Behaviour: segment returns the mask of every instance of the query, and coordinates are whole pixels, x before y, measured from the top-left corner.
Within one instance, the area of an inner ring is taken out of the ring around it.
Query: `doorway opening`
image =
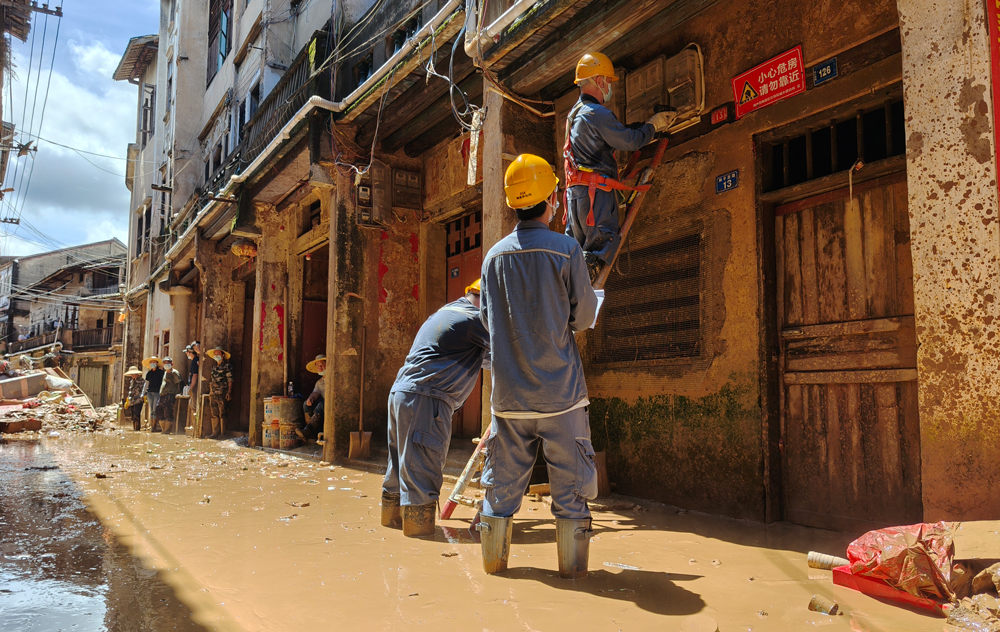
[[[451,302],[457,300],[465,295],[465,288],[480,277],[483,257],[482,248],[482,209],[473,211],[448,222],[446,228],[447,266],[447,301]],[[462,408],[457,411],[453,418],[452,437],[473,438],[480,436],[482,424],[482,371],[471,394]]]

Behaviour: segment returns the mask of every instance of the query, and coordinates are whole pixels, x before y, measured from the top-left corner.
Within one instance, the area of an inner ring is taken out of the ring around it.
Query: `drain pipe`
[[[262,152],[240,174],[232,176],[230,180],[232,184],[244,183],[277,147],[290,138],[293,131],[313,110],[320,109],[336,113],[342,112],[368,92],[407,56],[415,49],[417,43],[430,36],[458,9],[462,7],[464,0],[449,0],[428,23],[427,23],[394,54],[371,76],[341,101],[333,101],[313,95],[294,115]]]
[[[484,51],[495,42],[503,31],[531,9],[539,0],[518,0],[492,23],[480,32],[477,28],[477,17],[474,5],[476,0],[469,0],[466,12],[467,16],[466,27],[467,25],[464,47],[468,56],[474,59],[478,57],[481,48]]]

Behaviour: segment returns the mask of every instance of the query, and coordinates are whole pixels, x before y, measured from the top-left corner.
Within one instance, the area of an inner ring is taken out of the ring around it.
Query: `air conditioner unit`
[[[664,56],[658,57],[637,70],[628,74],[626,78],[626,123],[642,123],[652,117],[657,105],[668,105],[678,112],[678,118],[667,133],[674,133],[698,123],[705,108],[704,77],[704,63],[700,47],[696,44],[691,44],[678,54],[668,59]]]

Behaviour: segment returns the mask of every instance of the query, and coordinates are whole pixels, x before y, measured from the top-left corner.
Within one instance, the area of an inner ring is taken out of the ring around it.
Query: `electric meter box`
[[[386,164],[374,159],[372,163],[367,177],[361,179],[356,188],[357,223],[362,226],[380,228],[388,227],[391,214],[391,207],[389,183],[391,170]]]
[[[421,178],[420,173],[393,169],[392,194],[392,206],[395,207],[409,209],[418,211],[422,209],[421,198]]]
[[[639,69],[628,74],[626,78],[626,123],[643,123],[653,116],[656,105],[668,105],[678,112],[677,120],[669,131],[673,132],[696,124],[704,110],[704,80],[703,59],[699,46],[692,44],[673,57],[660,56]]]

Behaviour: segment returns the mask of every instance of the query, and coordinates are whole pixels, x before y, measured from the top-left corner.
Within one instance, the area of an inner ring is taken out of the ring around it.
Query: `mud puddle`
[[[19,441],[0,442],[0,628],[13,632],[104,631],[131,632],[169,630],[204,630],[190,621],[190,612],[175,598],[171,589],[158,579],[157,574],[144,568],[86,506],[80,489],[64,472],[40,441]]]

